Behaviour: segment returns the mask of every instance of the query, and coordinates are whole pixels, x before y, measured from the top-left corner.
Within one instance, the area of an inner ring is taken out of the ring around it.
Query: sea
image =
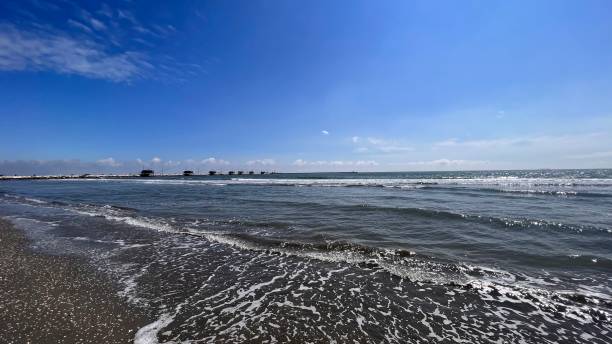
[[[0,181],[0,215],[25,231],[35,249],[48,254],[77,255],[116,281],[118,293],[134,306],[142,309],[154,320],[135,334],[135,343],[280,343],[612,343],[612,169],[588,170],[547,170],[379,173],[325,173],[230,176],[156,176],[144,178]]]

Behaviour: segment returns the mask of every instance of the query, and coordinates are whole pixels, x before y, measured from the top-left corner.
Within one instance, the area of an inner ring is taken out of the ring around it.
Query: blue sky
[[[242,169],[290,171],[370,171],[612,167],[612,2],[606,1],[175,1],[161,3],[130,1],[44,2],[38,1],[0,1],[0,173],[132,172],[144,166],[171,171],[186,169]]]

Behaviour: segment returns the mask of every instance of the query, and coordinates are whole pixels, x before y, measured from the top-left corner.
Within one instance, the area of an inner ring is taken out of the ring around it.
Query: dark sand
[[[114,286],[109,280],[83,261],[75,257],[47,255],[31,251],[27,240],[22,233],[5,220],[0,219],[0,343],[128,343],[133,341],[136,330],[151,322],[141,311],[130,306],[119,297]]]

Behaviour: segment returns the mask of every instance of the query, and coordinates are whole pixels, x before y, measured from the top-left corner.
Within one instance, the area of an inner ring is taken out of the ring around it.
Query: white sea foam
[[[371,263],[393,275],[415,281],[422,281],[443,284],[451,282],[464,283],[468,281],[468,272],[477,268],[487,276],[493,276],[497,279],[501,279],[511,283],[513,279],[513,275],[507,272],[483,267],[461,266],[459,274],[455,273],[450,274],[440,273],[441,268],[436,263],[411,259],[407,265],[400,264],[394,261],[390,261],[380,256],[366,254],[351,250],[335,250],[325,251],[313,249],[305,249],[299,250],[281,247],[270,248],[249,240],[234,237],[225,233],[207,231],[186,227],[178,227],[161,219],[156,219],[145,217],[137,217],[126,215],[119,215],[121,212],[109,207],[89,207],[85,210],[74,210],[78,213],[90,216],[100,216],[108,220],[127,224],[131,226],[163,232],[192,235],[201,237],[209,241],[238,248],[244,250],[272,250],[287,255],[328,262],[339,262],[352,264]],[[136,245],[130,247],[140,247]]]
[[[7,216],[3,218],[5,218],[12,222],[16,227],[27,229],[32,227],[45,229],[49,229],[49,227],[57,227],[59,223],[52,221],[44,221],[39,219],[29,218],[18,216]]]
[[[49,202],[44,201],[39,199],[26,197],[25,200],[35,203],[42,204],[46,204]]]
[[[608,178],[530,178],[508,177],[464,178],[459,177],[455,178],[328,178],[322,179],[278,178],[236,178],[227,179],[98,179],[94,181],[112,181],[124,183],[159,185],[183,185],[222,186],[235,185],[272,186],[290,186],[345,187],[350,186],[395,188],[408,190],[413,189],[420,189],[427,186],[471,187],[492,188],[499,191],[530,194],[548,194],[562,196],[570,196],[577,195],[576,191],[583,188],[612,187],[612,179]]]
[[[134,340],[134,344],[155,344],[159,343],[157,337],[157,333],[162,329],[173,321],[173,317],[168,313],[164,313],[155,321],[139,329],[136,334]]]
[[[283,254],[329,262],[342,262],[351,264],[370,263],[375,264],[393,275],[417,281],[427,281],[439,283],[444,283],[457,280],[458,276],[450,277],[435,271],[428,271],[423,267],[416,269],[412,266],[404,266],[389,262],[381,257],[375,257],[351,250],[323,251],[306,249],[302,250],[287,249],[282,247],[274,247],[272,250]],[[89,216],[101,216],[108,220],[124,223],[132,226],[164,232],[199,236],[209,241],[231,246],[246,250],[265,250],[269,248],[251,241],[233,237],[227,234],[200,230],[191,228],[178,228],[160,219],[155,219],[144,217],[119,216],[115,210],[107,207],[93,208],[86,210],[76,210],[77,213]]]
[[[71,209],[75,212],[80,214],[94,217],[99,216],[103,217],[108,220],[120,222],[136,227],[146,228],[164,232],[178,232],[171,225],[159,219],[152,219],[144,217],[137,217],[121,215],[109,208],[98,208],[90,207],[85,209]]]

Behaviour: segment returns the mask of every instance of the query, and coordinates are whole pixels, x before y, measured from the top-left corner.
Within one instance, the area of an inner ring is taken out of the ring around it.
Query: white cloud
[[[540,147],[547,146],[553,146],[570,148],[572,145],[586,143],[603,134],[597,133],[586,133],[588,134],[572,135],[550,136],[516,137],[475,140],[460,140],[453,138],[434,143],[433,148],[447,147],[473,148],[478,149],[496,149],[512,147],[525,147],[536,146]]]
[[[156,164],[161,162],[162,161],[161,158],[157,157],[155,157],[151,159],[151,162]]]
[[[366,161],[360,160],[359,160],[355,162],[356,167],[357,166],[377,166],[380,164],[375,161],[371,160]]]
[[[97,13],[103,15],[101,16],[109,17],[109,18],[113,17],[113,10],[107,5],[103,3],[102,2],[101,7],[97,12]]]
[[[380,139],[369,137],[367,141],[377,149],[383,152],[401,152],[412,151],[415,149],[412,147],[404,144],[398,140],[390,140]]]
[[[301,159],[296,159],[292,165],[297,166],[375,166],[380,165],[376,161],[370,160],[359,160],[355,161],[349,160],[326,160],[308,161]]]
[[[414,149],[412,146],[408,145],[402,140],[393,140],[370,137],[363,139],[357,136],[355,136],[351,138],[352,143],[359,145],[354,151],[358,153],[378,152],[381,153],[397,153],[413,151]]]
[[[139,25],[139,24],[134,15],[128,10],[122,9],[118,9],[117,12],[118,17],[127,21],[135,25]]]
[[[153,79],[168,82],[180,82],[206,71],[199,65],[185,61],[178,61],[154,48],[178,32],[174,26],[165,23],[141,24],[131,11],[120,8],[111,8],[103,3],[99,4],[99,8],[92,12],[74,3],[66,2],[58,2],[54,4],[35,1],[34,10],[20,11],[13,21],[5,20],[0,23],[0,71],[47,71],[115,82],[130,82],[141,79]],[[40,21],[53,9],[58,20],[50,21]],[[27,20],[17,19],[25,13],[29,16]]]
[[[368,137],[366,141],[373,145],[380,145],[387,144],[388,142],[382,139],[375,138],[371,137]]]
[[[404,163],[401,165],[424,166],[441,167],[452,166],[456,167],[469,166],[473,166],[487,164],[487,161],[477,160],[445,159],[439,159],[427,161],[417,161]]]
[[[251,160],[246,162],[246,164],[250,166],[255,165],[269,166],[277,164],[275,163],[277,162],[273,159],[260,159],[258,160]]]
[[[91,33],[93,32],[91,28],[90,28],[86,25],[78,21],[72,19],[68,19],[67,22],[69,25],[79,29],[86,32],[87,33]]]
[[[301,159],[298,159],[293,162],[294,167],[295,166],[304,166],[308,163],[306,161]]]
[[[59,32],[28,31],[19,29],[12,25],[0,25],[0,70],[21,71],[27,70],[40,71],[48,70],[63,74],[74,74],[96,79],[103,79],[116,82],[122,82],[144,77],[148,70],[152,68],[145,54],[132,51],[109,52],[104,46],[89,39],[77,39],[67,34]]]
[[[93,27],[98,30],[106,30],[107,28],[105,24],[99,20],[94,18],[90,18],[90,22],[92,26]]]
[[[320,132],[324,135],[329,135],[329,132],[327,130],[323,130]]]
[[[93,28],[99,31],[103,31],[107,29],[107,26],[101,21],[97,19],[93,16],[87,11],[83,9],[82,8],[80,12],[81,15],[81,19],[86,22],[90,24]]]
[[[527,145],[533,142],[539,140],[533,138],[529,139],[523,138],[501,138],[499,139],[473,140],[468,140],[462,141],[455,139],[449,139],[435,143],[433,147],[460,147],[481,148],[485,149],[498,147],[503,146]]]
[[[169,160],[165,162],[164,163],[165,166],[175,167],[181,165],[181,161],[177,161]]]
[[[231,162],[222,159],[218,159],[214,157],[209,157],[209,158],[201,160],[200,162],[201,164],[212,165],[229,165],[230,163]]]
[[[114,158],[110,157],[108,158],[97,160],[97,163],[101,165],[109,166],[113,167],[117,167],[122,165],[121,163],[116,161]]]
[[[500,166],[504,166],[504,163],[498,161],[495,163],[485,160],[455,159],[442,158],[440,159],[397,162],[393,162],[386,164],[390,170],[401,171],[426,171],[449,170],[480,170],[496,168],[500,168]]]
[[[446,147],[455,146],[458,144],[458,140],[454,138],[450,138],[442,141],[436,142],[434,144],[434,148],[437,147]]]

